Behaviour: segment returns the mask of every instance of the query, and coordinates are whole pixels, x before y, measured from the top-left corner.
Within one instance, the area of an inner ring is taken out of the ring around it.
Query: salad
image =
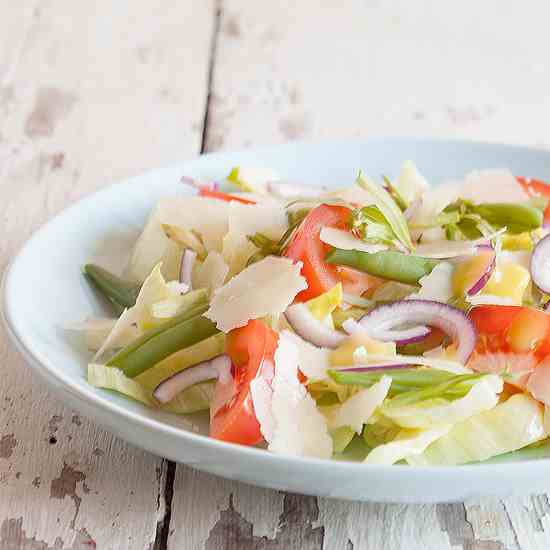
[[[361,460],[368,464],[451,465],[481,461],[543,443],[550,430],[550,235],[545,223],[550,222],[550,186],[500,170],[475,171],[458,180],[431,187],[412,162],[406,161],[397,177],[374,182],[361,172],[353,184],[333,191],[279,180],[270,170],[234,167],[223,186],[182,178],[182,185],[194,188],[190,196],[161,199],[152,211],[132,251],[125,273],[121,277],[91,263],[82,268],[88,281],[112,306],[112,318],[90,318],[69,328],[79,331],[94,354],[86,372],[90,385],[115,391],[150,407],[183,415],[207,410],[212,438],[243,445],[262,446],[273,453],[308,457]]]

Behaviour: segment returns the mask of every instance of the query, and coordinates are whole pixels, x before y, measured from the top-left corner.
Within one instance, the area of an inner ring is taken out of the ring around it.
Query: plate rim
[[[11,290],[14,286],[19,264],[32,249],[34,243],[55,226],[63,223],[64,218],[87,203],[93,202],[99,195],[113,193],[115,189],[129,184],[133,181],[164,170],[181,169],[209,159],[257,151],[261,153],[303,145],[340,144],[359,141],[364,143],[389,141],[429,142],[486,147],[493,147],[541,153],[550,156],[550,151],[544,148],[469,140],[398,136],[382,136],[373,138],[356,137],[289,142],[284,144],[231,151],[211,153],[148,171],[133,177],[106,186],[80,199],[67,207],[37,229],[18,251],[5,270],[0,290],[0,312],[9,338],[30,367],[55,390],[70,393],[76,408],[80,399],[88,405],[112,416],[113,422],[105,422],[95,417],[88,417],[94,422],[115,431],[114,425],[119,418],[141,430],[158,432],[163,436],[176,438],[183,444],[190,444],[215,453],[220,453],[220,459],[230,455],[257,461],[286,470],[293,467],[328,468],[342,473],[392,476],[398,478],[414,476],[431,481],[444,480],[448,482],[482,477],[488,482],[490,477],[502,481],[502,475],[525,473],[527,463],[530,478],[548,471],[550,458],[528,459],[508,463],[472,464],[448,466],[366,465],[360,462],[353,462],[272,454],[263,449],[215,440],[207,436],[173,426],[135,412],[109,400],[99,393],[84,390],[74,381],[72,376],[54,368],[53,363],[41,354],[25,334],[21,321],[16,315],[17,301],[15,293]],[[162,452],[151,450],[138,441],[121,436],[137,446],[148,449],[158,455],[167,456]],[[178,461],[182,460],[172,456],[166,457]],[[200,465],[192,464],[200,470]]]

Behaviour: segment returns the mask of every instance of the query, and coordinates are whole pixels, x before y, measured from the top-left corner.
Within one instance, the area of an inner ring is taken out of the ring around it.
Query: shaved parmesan
[[[347,231],[330,227],[323,227],[320,233],[320,240],[324,243],[339,249],[348,250],[357,250],[370,253],[373,253],[388,249],[388,246],[374,244],[370,244],[356,237],[351,233]]]
[[[369,388],[364,389],[353,395],[348,399],[337,409],[330,426],[331,429],[348,426],[358,434],[362,433],[363,427],[371,417],[375,411],[384,401],[389,391],[392,382],[391,378],[387,376],[383,376],[379,381]]]
[[[146,224],[135,244],[128,264],[125,270],[125,277],[141,282],[144,281],[151,272],[155,265],[162,262],[162,270],[166,277],[170,279],[177,277],[181,255],[181,246],[168,238],[161,224],[158,205],[150,215]]]
[[[326,420],[316,407],[316,403],[304,387],[298,380],[298,364],[299,358],[298,349],[289,339],[283,338],[279,342],[275,355],[275,374],[272,384],[273,393],[272,398],[273,432],[268,448],[273,453],[309,457],[328,458],[332,457],[333,443],[328,431]]]
[[[213,250],[221,252],[222,248],[222,241],[228,230],[229,211],[232,203],[210,198],[195,196],[189,197],[174,197],[163,199],[158,203],[158,217],[161,224],[177,228],[199,234],[207,251]]]
[[[122,346],[122,342],[125,341],[125,335],[128,333],[129,327],[133,325],[137,328],[138,313],[133,308],[129,309],[126,309],[117,320],[115,324],[105,340],[92,359],[95,363],[106,351],[118,348]]]
[[[412,161],[408,160],[403,165],[399,175],[395,181],[394,185],[400,196],[405,202],[408,205],[418,198],[429,186],[428,182],[425,179],[420,173],[415,165]]]
[[[450,204],[458,199],[460,195],[460,190],[461,184],[454,182],[449,182],[429,189],[424,192],[417,207],[413,211],[409,220],[410,227],[429,227],[437,225],[437,216]]]
[[[340,188],[334,191],[326,193],[321,197],[330,200],[339,199],[345,202],[363,207],[374,203],[375,201],[372,195],[362,187],[354,183],[352,186]]]
[[[224,260],[228,266],[230,278],[231,277],[242,271],[246,266],[250,257],[259,250],[249,241],[244,233],[236,231],[234,232],[229,231],[223,240],[222,255]]]
[[[65,330],[83,333],[87,348],[92,351],[99,350],[117,323],[117,319],[105,318],[90,318],[81,322],[65,324]],[[131,324],[125,324],[123,330],[119,333],[117,338],[111,341],[109,345],[105,349],[114,349],[113,343],[119,348],[123,347],[139,336],[141,332],[138,327]]]
[[[252,205],[248,205],[232,202],[228,212],[228,231],[223,240],[222,250],[224,259],[228,265],[230,274],[235,275],[245,268],[249,258],[258,250],[248,239],[249,235],[260,233],[273,240],[279,240],[287,228],[287,221],[286,212],[283,205],[278,203]]]
[[[299,262],[294,264],[288,258],[268,257],[245,269],[223,286],[215,291],[210,307],[205,316],[216,323],[217,328],[224,332],[246,325],[249,320],[282,313],[292,302],[297,294],[308,287],[306,281],[300,274],[302,264]]]
[[[193,273],[192,282],[194,288],[206,288],[211,293],[218,288],[222,286],[229,272],[229,267],[225,262],[223,256],[217,252],[213,251],[209,253],[204,262],[196,267]]]
[[[407,299],[431,300],[446,303],[453,297],[452,278],[454,267],[450,262],[441,262],[432,270],[430,274],[426,275],[419,280],[421,288],[417,293],[409,295]]]
[[[229,231],[239,232],[246,235],[250,235],[259,232],[271,239],[275,240],[280,238],[286,230],[288,226],[285,208],[282,204],[276,203],[253,205],[242,204],[237,202],[229,202],[228,225]]]
[[[279,338],[289,340],[298,349],[298,365],[301,372],[311,381],[323,380],[327,378],[327,369],[330,368],[330,352],[325,348],[319,348],[307,342],[295,334],[287,330],[284,330],[280,333]]]
[[[461,198],[478,203],[496,202],[501,203],[514,203],[528,201],[530,197],[509,170],[498,169],[471,172],[467,175],[462,186],[460,193]]]
[[[260,425],[260,430],[262,435],[267,442],[272,441],[275,427],[275,422],[272,411],[273,390],[271,386],[263,376],[257,376],[250,384],[250,388],[253,406],[255,415]]]
[[[479,245],[488,243],[503,234],[506,230],[502,229],[500,230],[475,240],[465,241],[451,241],[445,240],[438,242],[433,242],[425,244],[421,244],[416,247],[415,253],[420,256],[430,258],[452,258],[467,255],[471,255],[475,253]]]

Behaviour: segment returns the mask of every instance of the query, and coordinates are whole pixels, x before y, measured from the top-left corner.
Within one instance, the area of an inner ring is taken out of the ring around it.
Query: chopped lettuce
[[[525,394],[515,394],[506,401],[489,410],[483,412],[453,426],[451,430],[437,441],[431,444],[419,456],[406,456],[408,464],[425,466],[432,465],[450,465],[481,461],[498,455],[516,450],[546,438],[548,434],[545,429],[543,419],[543,407],[533,399]]]
[[[352,429],[347,426],[343,426],[330,431],[330,435],[333,441],[333,453],[340,453],[344,452],[354,437],[355,433]]]
[[[357,183],[371,194],[375,201],[376,206],[387,221],[397,238],[407,249],[411,250],[414,248],[411,239],[407,222],[398,206],[386,190],[381,186],[368,180],[361,172],[357,179]]]
[[[405,429],[399,432],[393,441],[380,445],[371,450],[364,461],[365,464],[382,465],[391,465],[404,459],[410,460],[422,454],[428,447],[432,443],[448,433],[451,428],[451,425],[439,425],[427,430],[417,429]]]
[[[343,293],[342,290],[342,284],[340,282],[328,291],[306,302],[306,305],[314,317],[320,321],[326,321],[333,329],[332,315],[333,311],[342,304]]]
[[[116,368],[106,366],[100,364],[90,363],[88,366],[87,379],[90,384],[98,388],[113,390],[142,403],[148,406],[153,406],[154,402],[150,393],[141,385],[136,380],[126,377],[122,371]]]
[[[482,378],[474,384],[465,396],[460,398],[451,400],[443,397],[439,397],[423,400],[417,403],[401,405],[392,404],[392,400],[382,407],[381,411],[383,415],[391,420],[396,424],[404,428],[418,428],[427,429],[439,424],[454,424],[496,406],[499,400],[499,395],[503,387],[502,379],[495,375],[489,375]]]

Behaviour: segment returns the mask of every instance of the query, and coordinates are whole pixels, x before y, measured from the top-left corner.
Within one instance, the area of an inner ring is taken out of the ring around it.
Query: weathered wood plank
[[[347,0],[335,3],[313,1],[268,3],[223,0],[213,79],[206,146],[208,150],[232,149],[296,139],[341,135],[426,135],[550,145],[550,133],[537,122],[550,114],[550,102],[541,90],[548,89],[548,61],[545,51],[545,21],[550,9],[533,0],[527,4],[508,5],[504,11],[498,2],[459,4],[397,1],[390,4]],[[415,550],[504,550],[549,548],[547,496],[526,499],[486,500],[476,503],[424,506],[361,504],[281,494],[218,479],[177,466],[168,548],[295,548]],[[518,28],[529,29],[529,41],[515,39]],[[300,511],[296,516],[285,515],[284,510],[294,505]],[[261,513],[260,523],[254,521],[254,504]],[[238,508],[251,500],[250,512]]]
[[[350,0],[327,2],[287,0],[275,3],[225,0],[214,77],[213,99],[208,137],[208,149],[230,149],[302,138],[345,135],[426,135],[550,145],[548,130],[538,122],[550,116],[550,102],[547,95],[549,61],[545,53],[545,23],[550,7],[535,0],[503,6],[496,0],[487,2],[435,3],[429,1],[357,2]],[[517,40],[518,29],[529,30],[529,40]]]
[[[213,19],[212,2],[184,3],[172,0],[156,4],[140,1],[129,3],[52,1],[18,2],[0,1],[0,193],[3,207],[0,219],[0,269],[2,273],[13,253],[40,224],[74,200],[110,182],[171,161],[195,155],[200,148],[206,91],[209,45]],[[0,392],[0,548],[19,549],[79,548],[145,549],[154,543],[157,525],[164,512],[163,494],[166,466],[161,459],[127,445],[71,411],[49,393],[8,344],[5,333],[0,328],[0,362],[3,371]]]

